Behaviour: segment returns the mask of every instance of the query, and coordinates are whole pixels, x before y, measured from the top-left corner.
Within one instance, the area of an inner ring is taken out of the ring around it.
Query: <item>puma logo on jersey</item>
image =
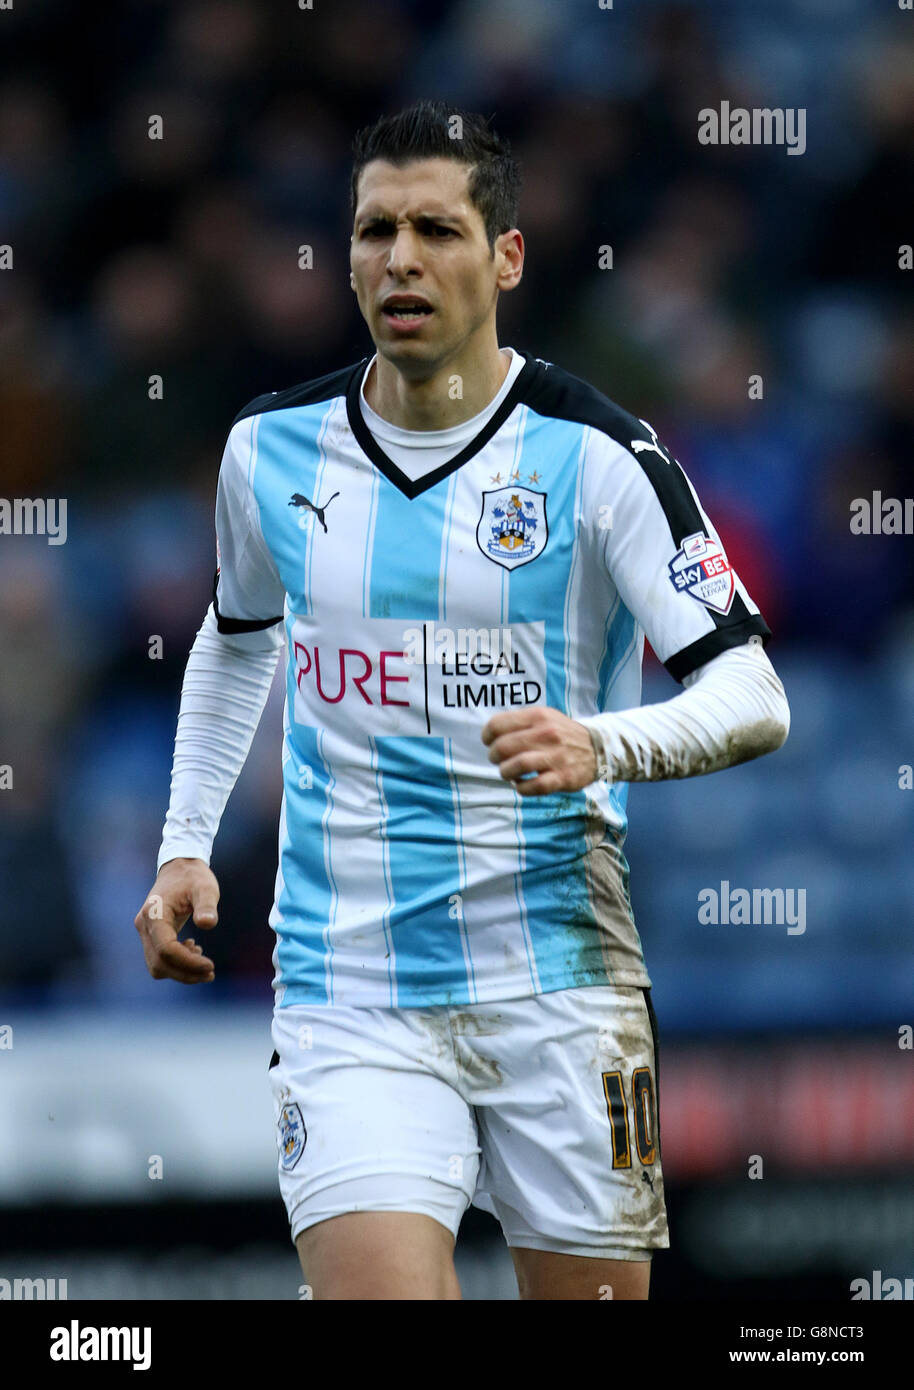
[[[330,501],[340,494],[336,491],[321,508],[317,507],[308,499],[298,493],[293,493],[292,497],[288,505],[293,506],[306,508],[314,512],[323,528],[326,534],[328,530],[325,520],[325,511]]]
[[[646,1171],[642,1171],[641,1177],[644,1182],[648,1183],[651,1189],[652,1193],[654,1192],[653,1177],[650,1176]]]
[[[649,452],[655,452],[668,464],[672,463],[671,457],[660,442],[654,428],[642,418],[640,422],[650,433],[653,442],[638,440],[632,440],[630,446],[634,453]]]

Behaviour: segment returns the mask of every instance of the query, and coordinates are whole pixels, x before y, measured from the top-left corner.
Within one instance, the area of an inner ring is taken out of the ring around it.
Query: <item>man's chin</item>
[[[417,337],[393,341],[386,337],[374,339],[377,353],[405,376],[415,376],[419,378],[429,375],[441,363],[442,357],[440,345],[434,345]]]

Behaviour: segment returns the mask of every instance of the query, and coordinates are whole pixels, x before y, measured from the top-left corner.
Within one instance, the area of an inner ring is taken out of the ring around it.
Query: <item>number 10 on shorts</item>
[[[631,1092],[636,1150],[641,1164],[647,1167],[656,1161],[656,1112],[653,1081],[649,1067],[643,1066],[632,1071]],[[630,1168],[632,1164],[629,1122],[629,1107],[625,1092],[622,1071],[616,1070],[602,1073],[602,1080],[611,1130],[613,1153],[613,1168]]]

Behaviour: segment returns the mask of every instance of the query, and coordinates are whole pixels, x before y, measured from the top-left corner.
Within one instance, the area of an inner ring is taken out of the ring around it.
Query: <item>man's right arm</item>
[[[153,976],[193,983],[213,979],[214,965],[191,938],[181,943],[177,937],[188,918],[205,930],[217,923],[218,884],[209,867],[213,843],[227,801],[247,757],[269,693],[283,641],[283,587],[261,531],[252,484],[256,416],[232,427],[222,461],[216,500],[217,568],[214,598],[189,654],[182,689],[173,761],[170,799],[157,861],[157,878],[134,922],[142,941],[147,967]]]
[[[229,796],[245,762],[271,686],[282,644],[282,627],[269,627],[262,631],[227,634],[219,632],[212,604],[191,648],[183,682],[174,753],[170,796],[156,868],[175,858],[198,858],[209,864],[213,843]]]
[[[248,754],[268,696],[282,644],[282,627],[235,634],[220,634],[211,605],[189,654],[182,690],[173,761],[170,799],[157,863],[158,877],[134,922],[143,942],[147,966],[154,978],[172,978],[188,983],[213,979],[214,965],[193,941],[179,942],[178,933],[192,913],[195,926],[210,930],[217,922],[218,883],[208,866],[222,814]]]

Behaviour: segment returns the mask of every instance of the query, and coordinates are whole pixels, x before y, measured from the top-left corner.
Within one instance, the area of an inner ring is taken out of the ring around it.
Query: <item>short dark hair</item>
[[[359,177],[365,165],[374,160],[384,160],[400,166],[416,160],[430,158],[449,158],[471,166],[468,187],[469,198],[483,218],[490,248],[494,247],[496,237],[516,226],[521,177],[520,169],[507,141],[491,129],[486,118],[439,101],[421,100],[399,113],[382,117],[373,125],[360,130],[354,139],[351,187],[351,211],[355,214]]]

